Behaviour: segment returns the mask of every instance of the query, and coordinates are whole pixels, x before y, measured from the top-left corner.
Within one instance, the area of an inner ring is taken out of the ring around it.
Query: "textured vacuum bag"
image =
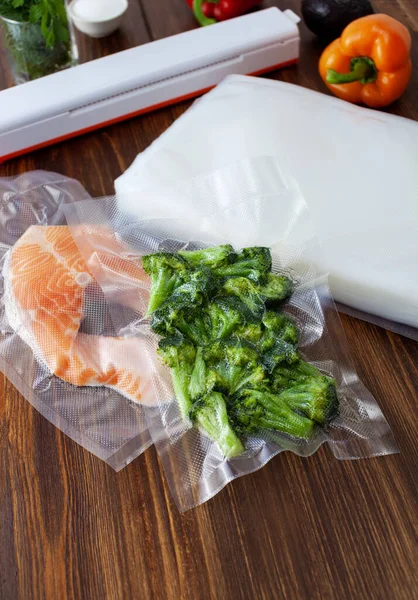
[[[0,179],[1,304],[0,309],[0,368],[24,397],[43,415],[71,438],[118,470],[139,455],[151,442],[147,429],[143,409],[143,402],[153,403],[154,398],[148,360],[141,339],[126,339],[116,335],[110,317],[109,308],[102,291],[87,268],[66,224],[63,206],[91,198],[77,181],[52,173],[34,171],[17,177]],[[96,243],[106,236],[106,231],[96,231]]]
[[[215,89],[200,99],[148,148],[115,183],[116,192],[122,198],[134,190],[140,191],[158,185],[172,186],[184,180],[217,169],[234,161],[261,155],[286,156],[309,208],[324,253],[318,268],[328,270],[331,291],[340,309],[408,336],[418,339],[418,123],[380,111],[369,110],[292,84],[242,76],[229,76]],[[195,199],[190,197],[188,211],[198,213],[200,208]],[[136,200],[129,208],[136,214],[139,204]]]
[[[398,451],[390,429],[375,400],[359,379],[349,357],[345,338],[327,285],[327,274],[322,268],[321,252],[306,205],[283,158],[278,163],[274,158],[261,158],[243,161],[224,169],[184,183],[176,189],[149,190],[120,198],[113,197],[77,203],[66,207],[66,214],[77,244],[109,303],[112,321],[117,333],[134,337],[140,335],[146,338],[150,361],[155,365],[161,363],[156,351],[161,338],[152,331],[147,312],[150,282],[141,278],[140,259],[147,254],[162,251],[170,253],[183,249],[193,249],[229,243],[237,250],[251,246],[264,246],[271,249],[274,273],[286,275],[294,282],[294,293],[281,310],[294,319],[301,331],[299,350],[303,358],[336,381],[339,405],[338,414],[328,426],[316,428],[314,436],[304,440],[281,432],[263,429],[243,437],[244,451],[229,459],[211,438],[188,418],[182,418],[170,378],[159,376],[154,366],[154,385],[156,404],[146,408],[149,430],[160,456],[177,505],[183,511],[209,499],[233,479],[257,469],[283,450],[290,450],[302,456],[310,455],[326,442],[337,459],[351,459],[389,454]],[[95,233],[99,226],[114,232],[114,238],[97,245]],[[185,356],[177,363],[180,370],[184,368],[183,385],[189,386]],[[130,249],[121,254],[115,250],[115,240]],[[218,413],[214,413],[212,424],[218,422]],[[189,208],[194,205],[199,207],[199,214]],[[138,208],[136,217],[131,213],[134,206]],[[128,304],[129,310],[121,309]]]

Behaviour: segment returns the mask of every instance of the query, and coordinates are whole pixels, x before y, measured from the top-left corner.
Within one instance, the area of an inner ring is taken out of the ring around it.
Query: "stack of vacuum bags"
[[[418,338],[418,170],[418,125],[406,119],[357,107],[293,85],[234,75],[199,100],[138,158],[115,183],[116,196],[92,200],[78,183],[56,175],[38,172],[1,183],[2,288],[0,350],[3,372],[36,408],[69,436],[119,471],[154,442],[178,507],[183,511],[209,499],[233,478],[256,470],[284,449],[307,457],[327,442],[336,458],[349,459],[389,454],[398,451],[392,433],[374,398],[358,379],[352,364],[330,290],[342,309],[409,336]],[[229,309],[235,293],[234,318],[248,320],[228,327],[227,340],[214,338],[213,315]],[[289,282],[282,296],[266,290],[267,282]],[[163,289],[167,283],[159,312],[150,310],[150,299]],[[206,314],[204,341],[196,340],[196,322]],[[259,297],[257,316],[241,290]],[[248,256],[262,256],[263,267],[249,267]],[[238,373],[254,373],[245,386]],[[213,246],[223,248],[213,254],[198,253]],[[262,346],[270,337],[273,341],[267,352]],[[310,434],[295,435],[299,425]]]
[[[241,76],[230,76],[214,90],[199,100],[147,149],[115,183],[116,193],[122,197],[132,191],[163,185],[171,187],[185,179],[206,173],[242,159],[264,155],[287,158],[312,217],[323,251],[324,265],[329,274],[329,282],[334,298],[345,306],[344,310],[358,309],[366,319],[417,339],[418,307],[418,123],[407,119],[349,104],[328,96],[291,84]],[[188,209],[198,212],[199,208],[194,202]],[[136,203],[131,208],[134,214],[137,207]]]

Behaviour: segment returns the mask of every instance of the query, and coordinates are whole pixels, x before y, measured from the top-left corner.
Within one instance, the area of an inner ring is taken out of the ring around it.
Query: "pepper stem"
[[[326,77],[326,81],[331,84],[344,84],[359,81],[363,84],[374,82],[377,77],[377,69],[373,60],[368,57],[360,57],[351,59],[350,66],[350,72],[346,73],[340,73],[332,69],[328,69]]]
[[[195,16],[197,20],[201,26],[205,26],[213,24],[217,22],[215,19],[206,17],[203,12],[202,7],[203,1],[205,0],[193,0],[193,11]]]

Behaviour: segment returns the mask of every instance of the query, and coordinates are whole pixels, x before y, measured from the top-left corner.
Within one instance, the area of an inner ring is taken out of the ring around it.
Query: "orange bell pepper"
[[[330,44],[324,51],[319,62],[319,72],[327,87],[338,97],[353,103],[362,103],[374,108],[387,106],[401,96],[408,84],[412,70],[412,64],[410,59],[411,37],[406,27],[388,15],[374,14],[357,19],[347,26],[340,37]]]

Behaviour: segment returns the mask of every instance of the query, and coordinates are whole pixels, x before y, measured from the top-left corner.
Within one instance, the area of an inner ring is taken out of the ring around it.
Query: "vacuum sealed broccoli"
[[[351,362],[344,333],[329,290],[321,249],[303,197],[283,156],[279,159],[266,157],[248,159],[172,188],[151,189],[146,193],[75,203],[66,212],[77,244],[106,297],[116,334],[135,338],[138,334],[146,340],[155,404],[146,407],[147,424],[178,508],[183,512],[209,499],[235,478],[257,470],[282,451],[291,451],[302,457],[310,456],[326,443],[331,453],[321,455],[321,460],[362,458],[398,452],[395,440],[375,399],[360,381]],[[99,224],[129,248],[121,258],[107,239],[97,244],[93,234]],[[178,168],[178,163],[172,155],[172,168]]]
[[[298,352],[299,329],[282,310],[282,303],[292,295],[293,284],[289,277],[271,273],[272,261],[270,249],[263,247],[244,248],[239,254],[229,244],[200,250],[150,254],[143,258],[144,268],[151,278],[150,300],[147,313],[152,314],[151,325],[154,332],[163,336],[159,345],[159,355],[171,371],[176,398],[183,418],[188,418],[214,440],[227,458],[243,453],[245,437],[271,429],[299,439],[311,439],[320,427],[325,428],[338,414],[338,397],[335,380],[306,365]],[[275,371],[283,367],[287,370],[279,386]],[[305,368],[310,374],[302,375]]]

